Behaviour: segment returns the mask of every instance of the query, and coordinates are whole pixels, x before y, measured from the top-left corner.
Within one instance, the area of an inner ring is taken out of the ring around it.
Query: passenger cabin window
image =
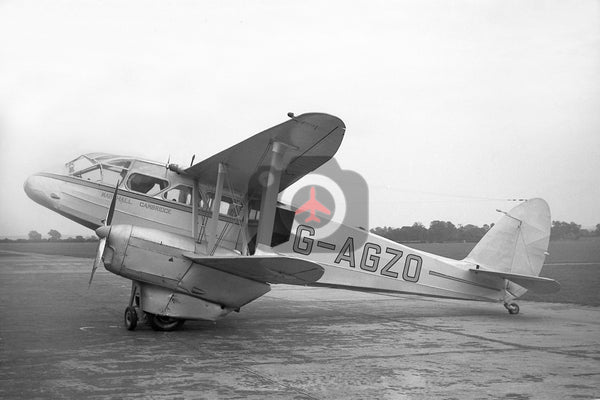
[[[128,188],[134,191],[147,194],[152,196],[164,189],[168,186],[168,181],[158,178],[138,173],[132,173],[129,178],[127,184]]]
[[[249,214],[248,216],[249,220],[258,220],[260,216],[260,211],[256,209],[251,209],[249,210]]]
[[[163,194],[163,198],[169,201],[172,201],[184,204],[191,205],[192,203],[192,188],[188,186],[183,185],[179,185],[167,191]]]
[[[219,214],[237,217],[241,211],[242,207],[239,203],[235,203],[231,197],[227,196],[222,196],[221,199]],[[207,193],[205,202],[204,197],[201,201],[201,208],[208,210],[211,210],[214,196],[214,193]]]

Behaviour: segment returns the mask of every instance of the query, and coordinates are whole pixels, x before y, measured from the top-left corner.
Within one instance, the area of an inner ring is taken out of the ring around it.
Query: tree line
[[[472,224],[462,225],[455,225],[449,221],[436,221],[431,222],[428,229],[421,222],[416,222],[411,226],[404,226],[400,228],[386,227],[377,227],[370,230],[370,232],[394,241],[402,243],[419,242],[478,242],[494,224],[485,224],[481,227]],[[595,230],[582,229],[580,224],[572,222],[568,223],[563,221],[552,221],[551,234],[550,240],[576,240],[582,237],[600,236],[600,224],[597,224]],[[85,236],[80,235],[63,239],[61,233],[52,228],[47,234],[48,238],[43,238],[41,234],[34,230],[30,231],[27,239],[19,239],[15,241],[24,241],[37,242],[47,241],[84,242],[95,241],[99,239],[94,235]],[[0,242],[14,241],[4,238]]]
[[[440,221],[436,220],[431,222],[428,229],[421,222],[416,222],[411,226],[404,226],[400,228],[386,227],[377,227],[370,230],[373,233],[391,240],[402,243],[419,242],[476,242],[480,240],[494,224],[486,224],[481,227],[470,224],[457,226],[449,221]]]
[[[478,242],[495,224],[485,224],[481,227],[471,224],[455,226],[451,221],[440,221],[436,220],[431,222],[428,229],[421,222],[416,222],[411,226],[404,226],[400,228],[387,227],[377,227],[370,230],[370,232],[394,241],[402,243],[419,242]],[[580,224],[572,222],[568,223],[563,221],[552,221],[551,233],[550,240],[566,240],[564,239],[576,240],[582,237],[600,236],[600,224],[597,224],[595,230],[582,229]]]
[[[28,233],[28,239],[23,239],[11,240],[6,238],[0,240],[0,242],[65,242],[91,242],[99,240],[96,235],[92,235],[86,236],[78,235],[74,237],[63,238],[62,234],[58,231],[52,228],[47,234],[47,238],[44,238],[40,232],[33,230]]]
[[[551,236],[551,240],[568,239],[578,239],[581,237],[600,236],[600,224],[596,224],[596,229],[594,230],[582,229],[580,225],[573,222],[568,223],[561,221],[553,221],[552,224]]]

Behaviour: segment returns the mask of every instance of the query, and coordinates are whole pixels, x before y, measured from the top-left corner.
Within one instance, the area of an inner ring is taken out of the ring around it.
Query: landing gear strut
[[[514,315],[519,314],[520,309],[517,303],[504,303],[504,307],[508,310],[509,314],[513,314]]]
[[[124,318],[124,324],[127,330],[134,331],[136,328],[139,320],[138,315],[144,317],[144,313],[141,311],[140,304],[140,288],[138,284],[133,280],[132,282],[131,294],[128,307],[125,309]]]

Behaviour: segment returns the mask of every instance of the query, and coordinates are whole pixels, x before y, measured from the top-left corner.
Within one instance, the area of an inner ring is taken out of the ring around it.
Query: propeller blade
[[[113,196],[105,222],[105,225],[110,226],[112,222],[114,212],[116,204],[118,188],[120,182],[117,182]]]
[[[110,226],[112,222],[113,217],[116,205],[117,198],[118,192],[118,187],[120,184],[119,180],[116,185],[108,212],[106,217],[104,221],[104,226],[97,229],[96,232],[100,240],[98,246],[96,256],[93,265],[88,287],[88,289],[91,285],[95,271],[101,264],[107,238],[110,231]]]
[[[165,178],[166,178],[168,174],[168,170],[170,169],[170,154],[169,154],[167,162],[165,165]]]
[[[102,258],[104,251],[106,243],[106,238],[101,238],[99,242],[98,248],[97,251],[92,270],[88,286],[88,288],[91,286],[92,280],[95,272],[98,267],[102,262]]]

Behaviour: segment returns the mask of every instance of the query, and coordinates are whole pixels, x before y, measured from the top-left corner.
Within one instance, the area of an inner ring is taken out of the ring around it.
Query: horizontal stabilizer
[[[548,278],[526,275],[495,271],[484,270],[472,268],[469,270],[476,274],[482,274],[480,275],[495,277],[509,280],[529,290],[539,293],[552,293],[557,292],[560,288],[560,284],[555,280]]]
[[[245,278],[261,282],[266,282],[276,284],[287,284],[302,285],[315,282],[323,276],[324,270],[319,264],[308,261],[295,258],[280,256],[216,256],[210,257],[202,256],[192,253],[183,253],[185,257],[199,264]]]

